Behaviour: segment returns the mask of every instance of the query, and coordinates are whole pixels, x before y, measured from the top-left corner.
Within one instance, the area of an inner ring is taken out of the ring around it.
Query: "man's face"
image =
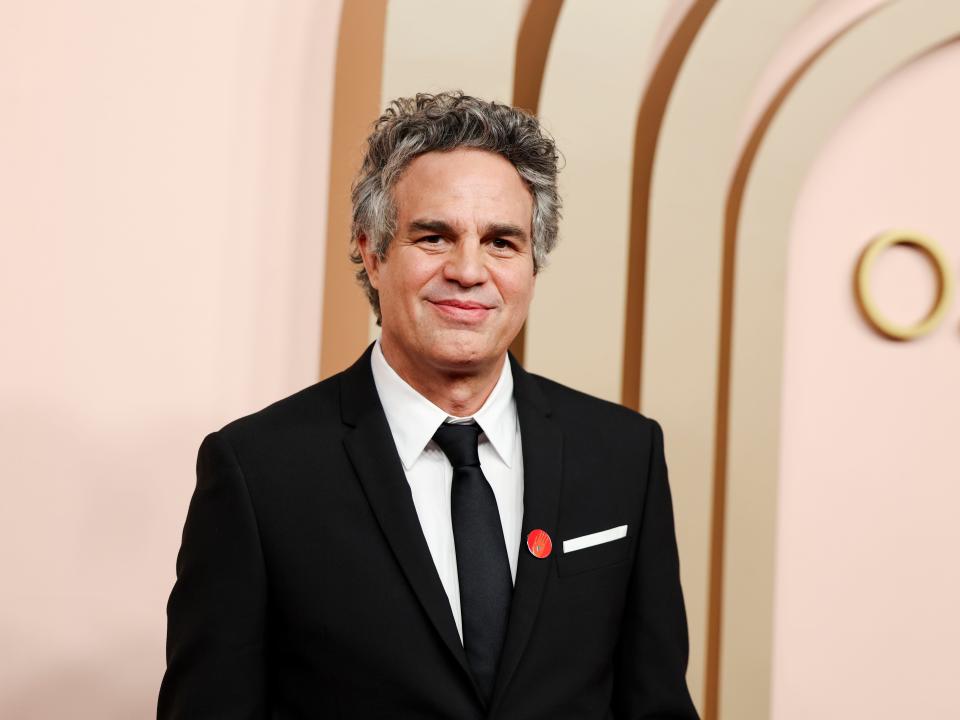
[[[397,231],[382,262],[368,252],[364,238],[359,244],[372,285],[379,291],[382,319],[382,343],[405,363],[426,364],[440,371],[471,371],[495,363],[506,351],[525,320],[534,289],[535,280],[531,238],[532,196],[514,166],[499,154],[473,149],[459,149],[447,152],[429,152],[412,161],[392,190],[397,212]]]

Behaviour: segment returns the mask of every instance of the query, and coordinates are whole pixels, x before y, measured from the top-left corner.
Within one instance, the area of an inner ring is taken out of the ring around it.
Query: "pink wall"
[[[155,2],[112,0],[20,2],[0,5],[0,104],[3,108],[0,158],[0,230],[4,251],[0,271],[0,335],[3,345],[0,385],[0,474],[5,500],[0,506],[3,599],[0,603],[0,718],[130,718],[151,716],[164,665],[165,601],[174,580],[174,564],[186,507],[195,482],[193,462],[204,433],[314,381],[317,375],[330,106],[339,2],[226,0]]]
[[[846,119],[816,160],[797,205],[789,253],[775,623],[773,718],[777,720],[932,717],[958,717],[956,648],[960,645],[960,568],[954,557],[960,545],[960,501],[955,444],[960,420],[960,300],[955,300],[943,325],[931,335],[907,344],[880,338],[859,318],[850,283],[859,252],[876,233],[903,226],[933,236],[947,252],[954,277],[960,280],[960,220],[956,208],[960,161],[960,97],[950,91],[960,74],[960,44],[954,43],[909,65],[872,92]],[[905,322],[921,316],[931,301],[937,285],[926,263],[904,249],[884,257],[875,274],[875,295],[892,318]]]

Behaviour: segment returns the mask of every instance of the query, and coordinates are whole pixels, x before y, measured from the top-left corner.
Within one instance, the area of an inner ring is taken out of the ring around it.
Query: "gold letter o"
[[[875,329],[887,337],[898,340],[910,340],[925,334],[934,329],[942,319],[952,299],[953,291],[953,281],[947,261],[939,246],[930,238],[911,231],[893,230],[882,234],[873,240],[863,252],[858,263],[855,281],[855,290],[860,307],[866,318]],[[870,272],[877,257],[887,248],[899,244],[911,246],[925,254],[933,264],[938,277],[938,294],[933,307],[925,319],[912,326],[902,326],[891,323],[882,316],[870,292],[869,283]]]

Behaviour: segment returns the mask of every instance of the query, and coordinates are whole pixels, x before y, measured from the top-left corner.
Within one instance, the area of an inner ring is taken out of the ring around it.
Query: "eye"
[[[420,243],[424,243],[430,245],[435,245],[439,244],[443,240],[442,236],[436,235],[423,236],[425,237],[418,238],[416,242]]]
[[[504,238],[493,238],[492,243],[493,247],[497,249],[510,249],[514,247],[512,242]]]

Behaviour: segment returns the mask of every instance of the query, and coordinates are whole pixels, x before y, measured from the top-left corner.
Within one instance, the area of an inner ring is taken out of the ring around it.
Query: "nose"
[[[489,278],[489,272],[486,266],[486,257],[478,239],[464,239],[454,245],[456,246],[448,253],[444,269],[444,278],[457,283],[463,287],[469,287],[485,283]]]

